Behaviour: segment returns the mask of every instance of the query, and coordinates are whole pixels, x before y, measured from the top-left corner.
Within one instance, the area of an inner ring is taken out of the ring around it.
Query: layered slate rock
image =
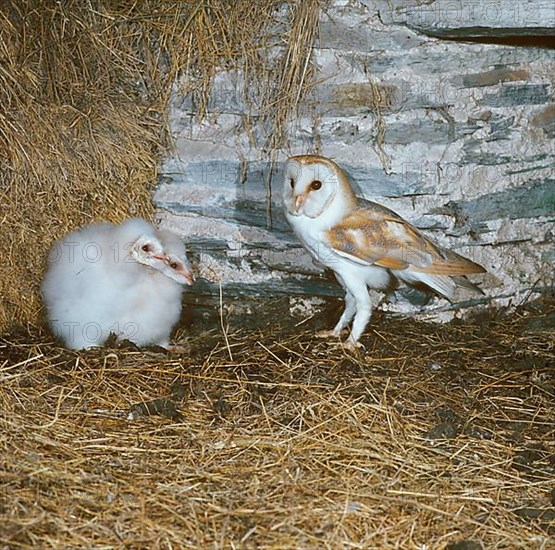
[[[482,279],[487,298],[461,295],[461,304],[502,303],[533,294],[553,284],[555,217],[555,105],[553,84],[555,53],[553,49],[440,40],[432,36],[482,36],[481,24],[498,36],[545,35],[554,15],[551,3],[497,1],[505,17],[492,22],[485,18],[440,20],[442,11],[458,2],[335,2],[321,14],[320,34],[312,53],[316,85],[288,125],[289,141],[270,163],[263,147],[267,138],[254,107],[244,102],[242,74],[224,69],[216,77],[206,120],[197,120],[193,98],[174,93],[170,116],[176,151],[165,159],[155,198],[163,224],[183,235],[189,242],[204,281],[197,288],[198,293],[218,294],[220,283],[229,294],[341,295],[340,291],[305,252],[287,226],[280,205],[282,165],[289,154],[318,153],[332,158],[346,170],[359,194],[388,206],[415,224],[437,242],[483,264],[490,273]],[[427,308],[431,312],[451,309],[446,302],[436,301]],[[521,15],[506,20],[510,4]],[[532,18],[533,9],[543,16]],[[408,310],[406,305],[390,306]]]

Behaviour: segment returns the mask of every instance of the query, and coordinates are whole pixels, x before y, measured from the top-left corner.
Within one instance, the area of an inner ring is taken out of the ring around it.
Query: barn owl
[[[412,286],[424,286],[441,296],[451,300],[457,285],[481,291],[463,275],[485,272],[482,266],[451,251],[437,246],[394,212],[380,205],[355,196],[345,174],[337,164],[323,156],[302,155],[289,158],[284,169],[283,201],[286,218],[300,240],[316,260],[332,270],[345,291],[345,309],[334,329],[324,334],[339,337],[352,320],[351,332],[344,345],[349,348],[355,348],[371,316],[372,308],[368,288],[385,290],[393,287],[398,280]]]
[[[180,318],[183,286],[192,284],[194,280],[185,253],[184,245],[176,235],[156,229],[144,219],[133,218],[120,225],[105,223],[94,224],[70,233],[52,247],[48,260],[48,268],[42,283],[42,291],[50,327],[69,349],[83,349],[103,345],[111,333],[115,333],[118,339],[128,339],[140,346],[157,345],[168,347],[171,331]]]

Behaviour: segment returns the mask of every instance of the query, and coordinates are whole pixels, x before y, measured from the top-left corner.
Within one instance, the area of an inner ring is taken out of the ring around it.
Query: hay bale
[[[149,195],[149,185],[155,178],[161,128],[156,105],[150,110],[148,99],[137,84],[140,71],[149,61],[138,58],[132,48],[142,37],[139,26],[104,10],[100,6],[30,1],[7,3],[0,14],[0,40],[6,65],[0,75],[0,122],[3,232],[0,253],[7,260],[0,266],[0,292],[4,298],[0,307],[0,326],[15,322],[36,320],[40,305],[38,290],[46,253],[53,240],[74,227],[98,219],[118,221],[132,214],[150,216],[152,211]]]

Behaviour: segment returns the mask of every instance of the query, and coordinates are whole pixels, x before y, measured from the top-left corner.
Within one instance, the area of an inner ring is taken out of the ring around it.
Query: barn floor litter
[[[555,528],[555,302],[550,296],[507,312],[494,311],[442,326],[377,314],[362,340],[367,350],[357,355],[314,337],[314,331],[334,321],[310,319],[304,323],[272,313],[273,322],[262,328],[229,319],[183,327],[176,336],[187,352],[176,356],[160,349],[140,350],[128,345],[77,353],[56,346],[46,331],[32,326],[11,329],[0,336],[1,467],[0,472],[0,546],[7,549],[28,548],[434,548],[552,548]]]

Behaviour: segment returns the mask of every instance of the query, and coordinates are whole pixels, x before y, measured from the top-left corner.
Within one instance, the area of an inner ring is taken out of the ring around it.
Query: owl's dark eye
[[[141,247],[141,249],[145,252],[149,252],[150,250],[150,245],[148,244],[146,244]]]
[[[295,182],[293,178],[292,179],[291,177],[289,182],[292,189],[293,188],[295,184]]]
[[[313,190],[319,190],[322,186],[322,182],[318,180],[315,180],[310,184],[310,188]]]
[[[177,262],[173,262],[169,264],[172,269],[176,269],[178,268],[178,264]]]

